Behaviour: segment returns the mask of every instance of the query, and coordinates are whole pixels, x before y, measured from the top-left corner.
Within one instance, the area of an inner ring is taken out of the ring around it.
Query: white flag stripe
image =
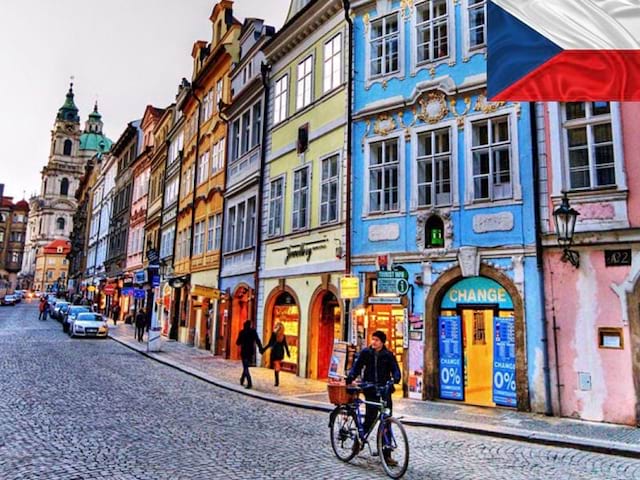
[[[619,50],[640,49],[640,0],[493,0],[493,2],[527,25],[564,49],[579,50],[595,50],[606,49]]]

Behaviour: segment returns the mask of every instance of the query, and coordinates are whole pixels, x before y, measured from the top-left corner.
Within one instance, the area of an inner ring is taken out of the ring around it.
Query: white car
[[[82,312],[77,315],[70,328],[70,337],[83,336],[107,337],[108,333],[108,326],[106,320],[101,314],[92,312]]]

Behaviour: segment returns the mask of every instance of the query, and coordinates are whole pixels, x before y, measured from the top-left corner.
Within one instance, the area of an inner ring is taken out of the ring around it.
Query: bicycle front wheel
[[[409,459],[409,448],[408,439],[404,428],[401,422],[393,417],[389,417],[381,421],[377,434],[377,446],[383,468],[388,476],[395,479],[401,478],[405,473],[408,467]]]
[[[331,443],[332,448],[336,456],[341,460],[345,462],[349,461],[358,453],[359,449],[358,430],[355,412],[347,407],[341,406],[332,411],[329,427],[330,427]]]

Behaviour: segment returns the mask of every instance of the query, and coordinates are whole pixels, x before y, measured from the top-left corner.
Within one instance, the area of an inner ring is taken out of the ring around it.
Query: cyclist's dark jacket
[[[388,380],[392,379],[395,384],[399,383],[401,379],[401,373],[395,355],[389,350],[383,346],[382,350],[378,353],[371,347],[366,348],[361,351],[349,373],[347,379],[347,383],[351,383],[359,374],[362,381],[374,383],[381,386],[385,384]]]

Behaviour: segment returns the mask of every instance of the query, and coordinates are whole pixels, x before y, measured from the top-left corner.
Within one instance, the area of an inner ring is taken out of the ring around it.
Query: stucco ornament
[[[383,241],[390,241],[397,240],[400,236],[400,228],[399,224],[395,223],[388,223],[390,224],[370,225],[368,229],[368,240],[372,242]]]
[[[439,122],[447,115],[448,111],[447,104],[444,93],[434,91],[428,93],[419,100],[420,110],[417,117],[423,121],[430,124],[434,124]]]
[[[402,111],[397,112],[397,117],[399,125],[404,131],[405,139],[409,140],[411,136],[412,128],[415,126],[417,118],[417,110],[415,106],[411,110],[412,117],[412,121],[408,124],[404,122],[404,115]]]
[[[489,102],[485,94],[480,94],[477,98],[474,110],[482,113],[487,114],[493,113],[505,105],[505,102]]]
[[[392,115],[384,113],[378,116],[374,124],[374,134],[383,136],[387,136],[389,133],[397,128],[397,125]]]
[[[450,246],[453,239],[453,227],[450,212],[441,210],[436,208],[434,208],[418,215],[416,219],[416,245],[422,250],[426,250],[425,235],[426,224],[429,218],[433,216],[438,216],[443,221],[444,227],[443,235],[445,243],[445,249],[433,249],[436,253],[446,249],[449,244]]]
[[[495,214],[478,214],[473,216],[473,231],[476,233],[484,233],[500,231],[511,231],[514,227],[514,218],[512,212],[502,212]]]
[[[458,260],[463,277],[471,277],[479,275],[480,265],[480,257],[478,253],[478,249],[475,247],[463,246],[465,247],[460,247],[458,255]]]
[[[458,113],[457,108],[457,101],[454,97],[450,101],[450,110],[452,114],[456,119],[457,125],[459,129],[464,129],[464,123],[466,115],[468,114],[471,108],[471,98],[467,95],[463,100],[465,107],[462,113]]]
[[[413,10],[414,0],[401,0],[401,10],[403,19],[406,21],[410,19],[412,15]]]

